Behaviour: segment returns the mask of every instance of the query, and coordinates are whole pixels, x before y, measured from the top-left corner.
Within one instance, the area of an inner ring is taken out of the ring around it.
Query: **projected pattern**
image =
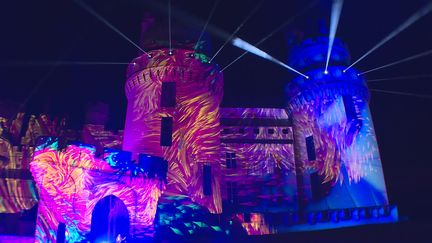
[[[94,157],[94,148],[86,146],[69,145],[64,151],[60,151],[56,148],[56,144],[48,140],[35,154],[34,161],[31,162],[31,170],[40,193],[40,198],[35,237],[37,242],[48,242],[55,241],[59,223],[65,223],[66,227],[65,237],[67,242],[77,242],[83,239],[90,232],[93,209],[98,201],[107,196],[113,195],[122,200],[128,211],[130,220],[130,236],[138,238],[153,233],[153,223],[157,207],[158,200],[165,186],[164,182],[156,177],[148,178],[143,174],[136,176],[129,174],[118,174],[108,162]]]
[[[18,113],[14,120],[9,120],[0,116],[0,213],[17,213],[31,208],[37,204],[38,197],[34,185],[29,168],[29,164],[33,157],[34,149],[34,145],[37,137],[43,135],[47,136],[60,135],[65,136],[64,131],[65,119],[51,119],[46,115],[43,114],[38,116],[22,113]]]
[[[264,108],[221,108],[222,121],[221,139],[222,145],[222,158],[226,158],[222,161],[223,175],[223,181],[222,188],[224,199],[243,207],[253,207],[257,210],[271,211],[277,208],[296,208],[296,192],[295,169],[292,126],[287,113],[284,109]]]
[[[7,140],[0,138],[0,169],[3,172],[5,177],[0,178],[0,213],[17,213],[31,208],[37,204],[37,195],[33,181],[29,178],[10,178],[14,175],[23,175],[27,168],[29,162],[33,154],[33,148],[29,147],[22,147],[20,151],[17,147],[13,147]]]
[[[343,72],[343,64],[348,62],[349,55],[342,42],[336,39],[330,62],[334,65],[329,67],[326,75],[323,68],[319,69],[313,67],[323,64],[328,41],[324,38],[319,38],[315,40],[307,40],[299,47],[293,51],[291,61],[306,70],[310,79],[296,78],[289,84],[286,91],[289,98],[288,107],[292,115],[293,121],[297,165],[304,173],[304,186],[300,189],[315,195],[305,196],[316,201],[308,206],[316,210],[368,206],[379,206],[388,204],[387,196],[376,138],[368,106],[369,95],[365,80],[358,76],[358,72],[353,69]],[[318,179],[313,177],[314,172],[318,174]]]
[[[193,201],[208,208],[211,213],[222,213],[221,199],[218,179],[220,175],[219,163],[220,159],[219,122],[219,105],[222,99],[222,77],[215,65],[206,63],[205,55],[196,55],[193,51],[177,49],[170,56],[167,49],[160,49],[149,52],[151,56],[143,55],[133,60],[128,69],[128,78],[126,84],[126,95],[128,99],[127,114],[124,133],[123,150],[131,151],[135,153],[144,153],[162,157],[169,162],[167,192],[190,196]],[[162,82],[175,82],[175,107],[162,107]],[[173,121],[171,146],[161,146],[161,134],[167,131],[161,131],[161,117],[171,117]],[[203,188],[203,163],[211,165],[211,181],[212,195],[204,195]]]

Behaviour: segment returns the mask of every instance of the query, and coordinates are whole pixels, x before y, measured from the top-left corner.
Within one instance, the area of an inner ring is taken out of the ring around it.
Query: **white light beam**
[[[296,18],[304,14],[310,9],[317,5],[318,1],[316,0],[307,5],[302,11],[301,11],[296,14],[273,30],[267,35],[259,41],[255,43],[255,46],[258,46],[274,35],[276,33],[284,28],[288,25],[292,23]],[[228,64],[223,68],[220,70],[222,71],[226,69],[242,58],[244,56],[250,52],[246,50],[245,52],[244,52],[239,56]]]
[[[195,51],[198,47],[200,41],[213,15],[215,10],[218,5],[220,1],[221,0],[216,0],[213,5],[213,6],[211,10],[204,26],[196,43],[194,47],[194,49]]]
[[[421,79],[426,78],[424,79],[431,78],[432,78],[432,74],[424,74],[422,75],[403,76],[393,77],[387,78],[371,79],[367,80],[368,83],[377,82],[393,80],[400,80],[417,79]]]
[[[371,91],[383,93],[393,94],[398,95],[411,96],[415,97],[428,99],[432,99],[432,95],[422,94],[410,93],[406,92],[394,91],[378,89],[370,89]]]
[[[328,47],[326,63],[324,72],[327,74],[328,72],[328,66],[334,41],[339,21],[339,20],[343,5],[344,0],[333,0],[331,14],[330,28],[329,35],[329,43]]]
[[[409,61],[426,56],[432,54],[432,50],[428,50],[418,54],[402,59],[385,65],[375,68],[359,73],[358,75],[362,75],[368,73],[385,68],[392,66]]]
[[[432,1],[425,6],[419,10],[415,13],[399,26],[372,48],[362,56],[349,66],[345,69],[342,71],[345,72],[370,54],[377,49],[393,38],[398,34],[407,28],[418,20],[432,11]]]
[[[100,62],[92,61],[75,61],[62,60],[58,61],[16,61],[0,62],[0,66],[14,67],[21,66],[65,66],[84,65],[127,65],[130,63],[126,62],[108,62],[104,61]]]
[[[209,62],[212,62],[213,60],[226,45],[226,44],[230,42],[233,38],[240,30],[244,25],[258,10],[262,4],[263,2],[263,0],[257,4],[243,21],[235,30],[226,40],[223,44],[216,52],[210,60]]]
[[[171,0],[168,0],[168,14],[169,18],[168,23],[169,39],[169,53],[173,52],[172,51],[172,45],[171,28]]]
[[[232,40],[232,45],[233,45],[244,50],[252,53],[265,59],[269,60],[286,68],[308,79],[309,77],[284,63],[273,57],[267,53],[258,48],[243,40],[239,38],[236,38]],[[225,68],[221,70],[221,72],[226,68],[225,66]]]
[[[104,18],[95,11],[88,5],[80,0],[74,0],[77,4],[89,13],[95,17],[104,24],[122,37],[138,49],[147,55],[150,55],[138,45],[135,43],[114,26],[110,23]]]

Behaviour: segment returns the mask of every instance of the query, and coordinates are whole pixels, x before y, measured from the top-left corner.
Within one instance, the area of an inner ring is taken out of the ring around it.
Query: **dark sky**
[[[82,122],[85,103],[100,100],[110,104],[112,113],[109,127],[122,128],[126,102],[124,95],[125,66],[54,66],[9,65],[15,62],[66,61],[95,61],[128,62],[138,54],[137,49],[85,11],[72,1],[29,1],[16,0],[3,2],[0,9],[0,100],[6,100],[24,105],[25,109],[35,112],[48,111],[55,114],[69,114],[75,126]],[[372,92],[370,104],[381,152],[391,202],[398,204],[402,214],[418,220],[426,220],[432,213],[423,213],[422,208],[431,205],[432,184],[430,180],[432,172],[432,161],[430,154],[432,143],[432,99],[421,98]],[[337,35],[348,45],[353,59],[357,59],[420,8],[429,1],[423,0],[370,0],[354,1],[345,0]],[[243,59],[225,71],[225,89],[224,106],[250,106],[283,107],[284,103],[283,88],[294,75],[281,67],[252,55],[246,55]],[[404,31],[361,62],[356,66],[361,72],[408,56],[432,49],[432,13]],[[256,42],[307,5],[311,1],[265,0],[260,9],[237,35],[252,43]],[[140,21],[144,12],[152,11],[148,1],[92,0],[86,2],[134,41],[139,42]],[[303,32],[307,37],[316,33],[316,24],[320,18],[329,19],[330,5],[321,0],[319,6],[312,9],[285,29],[277,33],[260,47],[277,58],[286,61],[288,53],[287,36],[292,32]],[[259,0],[221,0],[209,24],[228,32],[232,32]],[[427,74],[432,74],[432,55],[423,58],[368,74],[368,79]],[[370,84],[371,88],[426,94],[432,95],[432,79],[428,78],[385,81]],[[173,10],[180,9],[205,22],[214,1],[192,0],[188,1],[172,0]],[[233,46],[227,46],[215,59],[220,66],[225,66],[243,52]],[[223,44],[223,40],[212,38],[213,51]],[[157,1],[162,5],[166,1]]]

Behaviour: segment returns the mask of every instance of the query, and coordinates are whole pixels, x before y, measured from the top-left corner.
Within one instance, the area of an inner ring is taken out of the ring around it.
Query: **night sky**
[[[47,112],[54,115],[68,115],[71,119],[71,126],[76,128],[82,125],[86,103],[94,101],[103,101],[110,105],[111,119],[108,125],[110,129],[122,129],[125,116],[126,100],[124,96],[124,86],[126,65],[73,66],[51,65],[30,65],[22,63],[40,64],[41,62],[78,61],[128,62],[138,55],[138,50],[72,1],[16,1],[3,2],[0,11],[0,101],[9,103],[12,110],[22,109],[32,113]],[[427,221],[432,215],[431,209],[426,208],[432,205],[432,160],[430,155],[432,143],[432,99],[372,92],[370,104],[381,153],[390,201],[398,205],[401,214],[415,221]],[[337,34],[348,46],[353,60],[357,59],[429,1],[423,0],[375,0],[347,1],[344,5]],[[224,72],[225,91],[223,106],[236,106],[283,107],[285,103],[283,88],[296,75],[283,68],[253,55],[247,55]],[[420,20],[355,66],[358,70],[363,71],[432,49],[432,13]],[[312,1],[265,0],[259,10],[237,35],[251,43],[257,42],[272,30],[309,4]],[[91,0],[86,2],[132,40],[138,42],[140,34],[140,22],[144,12],[155,11],[149,1]],[[310,10],[260,46],[264,50],[279,59],[286,61],[289,52],[288,39],[293,34],[311,36],[318,34],[318,20],[329,21],[331,5],[321,0],[318,6]],[[221,0],[209,24],[231,33],[260,0],[259,0]],[[367,78],[372,79],[425,74],[432,74],[432,55],[368,74]],[[394,80],[370,83],[371,88],[432,95],[432,79],[432,78]],[[182,1],[172,0],[173,10],[180,9],[202,21],[206,20],[214,1]],[[243,51],[228,45],[214,60],[222,67],[228,64]],[[220,47],[224,40],[212,37],[213,51]],[[161,6],[168,1],[157,1]]]

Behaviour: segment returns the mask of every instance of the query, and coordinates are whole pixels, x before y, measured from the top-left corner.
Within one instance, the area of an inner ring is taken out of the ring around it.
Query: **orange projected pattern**
[[[66,223],[66,241],[71,242],[76,242],[81,240],[90,232],[92,213],[97,202],[106,196],[113,195],[122,200],[128,210],[130,221],[130,236],[137,237],[153,233],[153,223],[156,212],[158,200],[165,186],[162,181],[143,177],[134,177],[127,174],[121,176],[114,171],[106,161],[96,158],[91,150],[73,145],[69,145],[65,151],[58,151],[52,148],[46,148],[36,152],[34,159],[31,163],[31,170],[40,193],[40,202],[37,221],[36,234],[36,241],[41,242],[56,240],[56,231],[59,223]]]
[[[151,59],[146,55],[136,58],[129,67],[129,77],[126,83],[126,94],[128,98],[127,115],[124,134],[123,150],[149,154],[162,157],[169,162],[167,193],[181,194],[190,196],[192,200],[208,208],[211,213],[222,213],[222,205],[218,179],[220,175],[219,106],[222,99],[223,89],[222,76],[214,65],[202,62],[193,51],[174,49],[174,55],[169,55],[166,49],[150,51]],[[161,92],[163,82],[176,82],[176,107],[161,107]],[[161,117],[173,117],[172,146],[160,146],[161,122]],[[202,169],[203,163],[211,164],[212,182],[212,195],[203,195],[203,174]]]
[[[340,173],[343,162],[347,170],[349,181],[357,182],[369,173],[376,173],[379,160],[379,152],[372,122],[370,116],[366,101],[360,98],[354,97],[354,101],[358,105],[361,118],[362,125],[358,127],[356,123],[347,119],[343,100],[341,96],[334,96],[332,95],[324,97],[317,97],[313,100],[292,106],[292,110],[297,133],[301,134],[299,138],[304,140],[305,137],[313,135],[316,152],[317,157],[315,161],[308,161],[304,154],[301,160],[306,170],[317,170],[319,174],[323,176],[323,183],[341,181],[344,179],[342,173]],[[304,142],[297,145],[304,151],[306,151]]]
[[[5,118],[0,117],[0,169],[3,175],[0,181],[0,213],[17,213],[31,208],[36,205],[38,199],[34,184],[28,171],[30,162],[33,156],[35,140],[40,136],[51,136],[63,134],[64,120],[55,119],[51,120],[48,116],[43,114],[39,116],[29,115],[27,120],[25,113],[18,113],[15,119],[11,121]]]

